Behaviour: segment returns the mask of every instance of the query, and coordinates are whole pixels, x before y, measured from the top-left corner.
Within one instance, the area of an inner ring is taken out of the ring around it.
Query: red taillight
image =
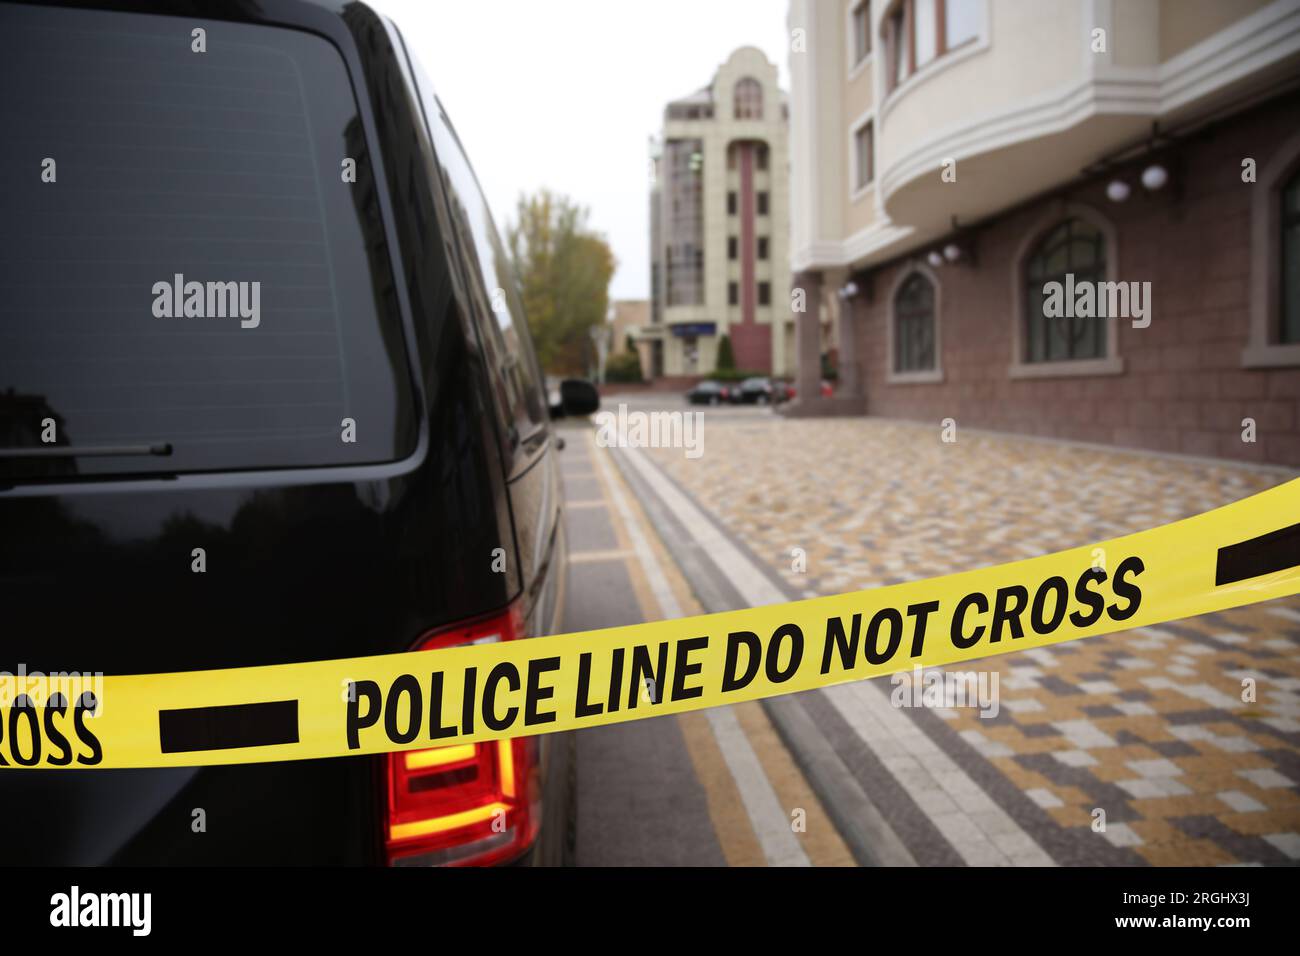
[[[537,777],[537,741],[535,737],[481,744],[468,744],[387,754],[385,839],[388,862],[394,865],[485,865],[506,861],[523,853],[535,839],[540,812],[539,784]],[[511,640],[525,636],[517,606],[503,614],[430,632],[417,641],[416,650],[432,650],[459,645]]]

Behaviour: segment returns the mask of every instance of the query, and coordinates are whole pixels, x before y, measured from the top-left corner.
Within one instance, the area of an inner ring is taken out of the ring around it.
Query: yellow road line
[[[850,851],[773,727],[761,705],[751,702],[733,707],[740,725],[780,803],[791,815],[796,808],[804,811],[804,830],[795,834],[810,862],[816,866],[854,866],[855,862]],[[713,824],[721,840],[724,828],[741,819],[745,824],[742,833],[728,833],[734,855],[749,862],[753,847],[758,845],[746,813],[737,813],[739,795],[705,714],[678,715],[702,783],[712,761],[720,761],[721,780],[706,788]],[[658,535],[645,535],[665,574],[669,586],[687,616],[705,612]],[[635,515],[645,528],[654,530],[639,502],[623,482]],[[760,849],[755,865],[765,863]],[[616,480],[623,481],[621,473],[611,468]]]
[[[766,856],[747,812],[740,792],[706,715],[695,713],[676,716],[698,781],[704,791],[711,824],[725,859],[732,866],[761,866],[767,864]],[[638,500],[618,469],[611,465],[597,469],[603,496],[608,499],[611,493],[605,482],[616,482],[631,513],[665,577],[665,582],[680,607],[679,614],[700,614],[703,610],[677,565],[659,538]],[[641,562],[630,556],[626,566],[644,618],[650,620],[668,616],[655,597]],[[614,528],[621,547],[631,539],[623,525],[623,516],[611,507]]]
[[[625,549],[608,550],[574,551],[569,552],[569,563],[589,563],[616,560],[625,560],[633,557],[633,552]]]
[[[795,832],[812,866],[856,866],[850,851],[776,732],[761,705],[755,701],[733,705],[733,710],[782,806],[786,808],[793,823],[795,809],[803,810],[803,831]]]
[[[702,711],[676,715],[698,780],[704,790],[711,823],[728,866],[766,866],[767,861],[744,806],[743,800],[719,747],[707,718]]]

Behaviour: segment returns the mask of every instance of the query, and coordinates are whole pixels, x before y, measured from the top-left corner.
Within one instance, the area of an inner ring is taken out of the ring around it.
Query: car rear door
[[[162,672],[358,656],[406,649],[426,629],[507,604],[518,577],[487,573],[487,556],[511,536],[499,464],[493,456],[464,343],[451,323],[436,229],[419,277],[412,277],[395,241],[393,206],[432,219],[410,177],[389,175],[407,119],[399,91],[373,85],[368,96],[385,97],[382,133],[367,95],[358,97],[351,78],[384,70],[382,58],[363,64],[350,32],[379,21],[360,7],[348,23],[321,8],[276,3],[277,17],[301,16],[311,30],[226,20],[0,5],[0,81],[6,174],[0,181],[0,588],[0,669],[10,672]],[[24,823],[6,834],[6,862],[359,862],[378,858],[375,762],[352,759],[173,770],[0,772],[0,818]]]

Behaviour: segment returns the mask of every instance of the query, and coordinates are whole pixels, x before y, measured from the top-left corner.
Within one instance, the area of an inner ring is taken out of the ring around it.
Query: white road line
[[[692,534],[697,542],[720,568],[750,607],[786,602],[786,597],[714,524],[700,509],[673,486],[640,450],[623,449],[626,458],[654,492]]]
[[[769,864],[775,866],[811,866],[810,862],[793,831],[790,811],[782,806],[731,707],[715,707],[704,711],[717,743],[739,791],[757,838]]]
[[[739,792],[756,837],[770,866],[811,866],[810,862],[792,829],[791,823],[745,733],[729,708],[711,708],[706,713],[710,726]],[[671,589],[663,569],[633,513],[619,481],[614,479],[608,459],[598,451],[593,451],[596,468],[627,531],[637,560],[644,568],[657,604],[664,619],[680,618],[684,612]]]
[[[684,612],[671,589],[660,565],[629,505],[620,483],[612,476],[609,464],[602,455],[596,452],[596,467],[628,534],[635,556],[644,569],[654,597],[664,619],[674,619],[684,616]]]
[[[843,718],[968,864],[976,865],[1013,864],[1026,865],[1054,865],[1049,855],[1008,815],[988,797],[981,787],[878,689],[863,681],[829,688],[826,693]],[[639,475],[707,552],[750,606],[786,602],[786,597],[742,551],[738,549],[692,501],[682,494],[642,452],[630,449],[623,453]]]

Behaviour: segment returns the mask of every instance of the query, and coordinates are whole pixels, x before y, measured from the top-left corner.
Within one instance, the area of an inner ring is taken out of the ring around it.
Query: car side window
[[[475,321],[512,452],[522,448],[525,458],[546,436],[547,408],[540,375],[512,263],[492,220],[489,209],[456,134],[418,63],[413,67],[446,188],[449,211],[470,266],[467,280]]]

